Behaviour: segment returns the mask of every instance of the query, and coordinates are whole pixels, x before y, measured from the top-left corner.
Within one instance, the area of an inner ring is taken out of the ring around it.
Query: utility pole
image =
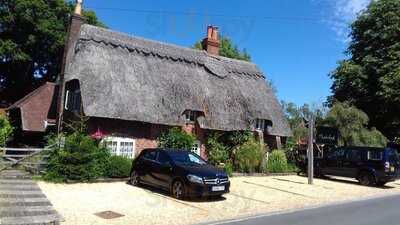
[[[307,155],[308,163],[308,184],[312,185],[313,183],[314,169],[313,165],[314,161],[313,151],[314,135],[314,116],[310,116],[309,122],[308,125],[309,130],[308,147]]]

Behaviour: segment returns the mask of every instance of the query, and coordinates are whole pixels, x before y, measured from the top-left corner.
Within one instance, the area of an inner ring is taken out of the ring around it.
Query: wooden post
[[[261,163],[261,172],[266,172],[265,169],[266,164],[268,160],[268,151],[266,151],[264,140],[264,132],[259,130],[256,131],[256,135],[257,137],[259,142],[262,149],[260,150],[264,153],[263,155]]]
[[[279,136],[274,137],[276,138],[276,143],[277,149],[280,149],[278,150],[282,149],[282,144],[281,137]]]
[[[308,148],[308,152],[307,150],[308,155],[307,160],[308,158],[308,184],[313,184],[314,169],[313,164],[314,159],[313,154],[313,150],[314,136],[313,131],[314,133],[314,118],[312,115],[309,120],[309,131]]]

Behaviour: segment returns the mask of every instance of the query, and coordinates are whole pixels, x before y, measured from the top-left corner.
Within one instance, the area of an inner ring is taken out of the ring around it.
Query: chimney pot
[[[212,32],[212,39],[216,41],[218,40],[218,27],[213,27]]]
[[[82,4],[83,0],[76,0],[76,4],[75,8],[74,13],[78,15],[82,15]]]
[[[212,38],[213,26],[209,25],[207,28],[207,38]]]

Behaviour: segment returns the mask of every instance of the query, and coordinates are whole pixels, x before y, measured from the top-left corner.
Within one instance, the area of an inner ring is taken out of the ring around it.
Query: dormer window
[[[81,98],[81,94],[79,89],[77,90],[67,90],[66,92],[66,96],[65,109],[70,111],[73,112],[78,113],[80,112]]]
[[[184,114],[185,116],[185,121],[191,123],[195,122],[197,118],[197,113],[196,111],[186,110]]]
[[[254,128],[257,130],[263,131],[266,129],[266,125],[269,123],[265,120],[263,119],[256,119],[255,121]]]

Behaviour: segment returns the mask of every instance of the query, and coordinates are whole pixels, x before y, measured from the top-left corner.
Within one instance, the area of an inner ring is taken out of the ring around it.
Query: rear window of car
[[[383,151],[375,150],[368,150],[368,160],[383,160]]]
[[[362,155],[360,151],[355,149],[351,149],[347,151],[347,160],[354,161],[361,161],[362,159]]]

